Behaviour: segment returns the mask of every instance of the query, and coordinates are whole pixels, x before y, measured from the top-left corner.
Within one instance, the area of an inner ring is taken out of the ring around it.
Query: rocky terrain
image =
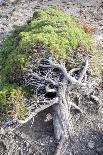
[[[95,30],[94,36],[98,44],[98,46],[102,51],[103,47],[103,0],[42,0],[38,1],[34,0],[0,0],[0,38],[1,44],[7,35],[9,35],[16,26],[22,25],[32,18],[34,8],[42,8],[47,7],[53,5],[58,5],[69,14],[77,17],[82,22],[92,26]],[[12,125],[8,123],[9,128],[6,128],[4,123],[1,127],[0,134],[0,154],[3,155],[20,155],[18,154],[27,155],[53,155],[54,151],[56,147],[56,142],[54,138],[53,131],[52,120],[45,122],[46,114],[50,113],[50,109],[47,109],[36,116],[34,120],[32,120],[22,126],[18,127],[15,129],[11,127]],[[100,109],[98,104],[94,102],[90,102],[88,99],[84,100],[82,105],[80,105],[85,112],[83,115],[79,113],[72,113],[74,128],[74,133],[72,137],[73,140],[71,145],[72,155],[103,155],[103,117],[102,113],[103,107],[102,105]],[[103,102],[103,93],[101,89],[99,96]],[[69,154],[69,146],[66,153]],[[68,143],[65,143],[65,146],[68,146]]]
[[[77,17],[82,21],[88,23],[93,26],[97,28],[96,34],[99,40],[102,40],[103,38],[103,1],[101,0],[55,0],[32,0],[0,0],[0,41],[5,38],[5,36],[15,28],[15,26],[19,25],[23,25],[28,20],[32,17],[34,8],[47,7],[47,6],[56,5],[60,6],[64,10],[69,14]]]

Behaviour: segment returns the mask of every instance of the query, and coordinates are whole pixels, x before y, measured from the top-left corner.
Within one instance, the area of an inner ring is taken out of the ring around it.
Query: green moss
[[[0,69],[1,80],[4,84],[6,83],[10,84],[12,81],[12,84],[16,83],[16,79],[22,75],[24,70],[27,68],[30,63],[32,59],[39,59],[41,58],[37,56],[39,51],[39,55],[41,51],[37,49],[38,44],[45,46],[46,50],[47,50],[46,54],[51,55],[55,61],[62,59],[66,62],[72,59],[75,52],[79,50],[80,46],[82,48],[81,53],[87,55],[89,54],[92,58],[91,64],[93,69],[95,73],[96,74],[100,73],[101,69],[101,64],[103,60],[103,56],[102,55],[96,48],[94,41],[92,37],[89,33],[85,33],[83,28],[81,24],[78,20],[71,16],[68,16],[67,14],[57,7],[52,7],[42,10],[36,10],[36,18],[31,20],[31,22],[21,27],[16,28],[16,30],[5,40],[1,49],[0,50],[0,59],[1,71]],[[20,117],[24,117],[22,116],[25,115],[25,110],[21,110],[21,108],[17,107],[17,111],[20,110],[22,114],[20,114]],[[77,64],[81,62],[82,61],[81,57],[77,56],[76,61]],[[5,105],[6,103],[7,107],[4,111],[8,111],[8,106],[8,105],[12,102],[7,100],[7,102],[5,101]],[[2,91],[1,89],[1,94],[5,92],[4,89]],[[11,91],[12,85],[10,89],[6,89]],[[21,107],[25,107],[23,103]],[[6,100],[4,96],[3,100]],[[0,100],[2,100],[1,96]]]
[[[31,48],[33,44],[40,43],[41,43],[47,47],[48,51],[48,53],[52,54],[54,59],[57,60],[61,59],[67,60],[71,59],[70,54],[75,50],[82,44],[86,49],[91,50],[91,54],[95,49],[95,45],[93,41],[93,39],[91,35],[87,33],[85,33],[79,21],[77,21],[74,17],[70,16],[69,16],[57,7],[52,7],[44,10],[39,10],[37,11],[38,15],[36,19],[34,19],[28,24],[27,25],[17,29],[15,31],[10,37],[6,39],[3,48],[1,49],[0,56],[2,67],[2,75],[9,77],[8,75],[12,72],[14,64],[20,68],[22,70],[30,63],[31,59],[31,58],[27,51]],[[34,57],[35,59],[35,55],[34,53]],[[99,57],[95,58],[98,59],[98,58]]]
[[[25,93],[23,89],[14,85],[5,85],[0,91],[0,121],[1,121],[7,118],[7,117],[11,117],[14,118],[15,116],[20,119],[23,119],[28,113],[28,111],[26,107],[27,104],[26,101]]]

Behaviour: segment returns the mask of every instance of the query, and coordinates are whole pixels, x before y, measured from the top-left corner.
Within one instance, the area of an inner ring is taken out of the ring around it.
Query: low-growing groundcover
[[[34,13],[33,19],[25,25],[21,27],[16,28],[16,29],[4,42],[0,51],[0,63],[1,67],[0,72],[2,86],[0,92],[0,122],[8,117],[14,117],[15,112],[16,117],[23,120],[28,113],[28,111],[26,107],[27,103],[26,96],[28,95],[24,88],[21,84],[20,80],[22,79],[23,74],[30,64],[33,59],[36,63],[40,60],[40,56],[49,57],[47,56],[52,56],[53,60],[57,62],[61,59],[67,64],[68,69],[74,67],[71,65],[79,65],[83,60],[83,55],[89,55],[91,58],[91,65],[94,72],[97,76],[101,71],[101,66],[103,59],[103,57],[99,51],[97,50],[92,36],[84,31],[83,27],[78,20],[71,16],[69,16],[58,7],[52,7],[44,9],[36,10]],[[67,63],[74,60],[75,63]]]
[[[27,114],[29,112],[26,107],[26,98],[24,96],[25,93],[23,89],[22,91],[22,88],[12,85],[8,85],[6,86],[5,86],[1,89],[0,94],[0,111],[1,115],[0,120],[1,121],[5,119],[11,115],[11,117],[16,117],[17,114],[19,119],[23,119]]]

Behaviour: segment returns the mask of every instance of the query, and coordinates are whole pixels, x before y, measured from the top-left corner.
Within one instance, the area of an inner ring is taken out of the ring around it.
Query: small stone
[[[103,153],[103,147],[99,147],[98,149],[97,147],[97,152],[99,153]]]
[[[5,0],[0,0],[0,7],[2,5],[6,5],[6,4]]]
[[[50,137],[50,143],[53,143],[53,139],[54,138]]]
[[[0,130],[1,135],[2,134],[6,133],[5,132],[5,131],[2,127]]]
[[[91,149],[95,148],[93,147],[95,146],[93,141],[89,141],[88,143],[88,147]]]
[[[52,116],[49,112],[46,116],[46,120],[45,118],[44,122],[48,122],[48,121],[52,120]]]
[[[9,0],[10,3],[14,4],[18,2],[18,0]]]

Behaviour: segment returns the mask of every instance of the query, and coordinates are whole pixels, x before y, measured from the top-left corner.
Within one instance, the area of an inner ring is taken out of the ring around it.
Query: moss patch
[[[22,88],[12,85],[7,85],[3,87],[0,91],[0,121],[1,121],[7,118],[8,117],[16,118],[15,117],[18,119],[24,119],[25,117],[28,113],[28,111],[26,107],[26,100],[25,93],[22,89]]]
[[[43,10],[36,10],[34,14],[35,18],[31,20],[28,24],[21,27],[19,27],[5,40],[1,49],[0,50],[0,59],[1,71],[0,69],[1,80],[3,84],[7,83],[7,85],[12,85],[8,87],[5,87],[0,91],[1,95],[0,99],[2,102],[1,106],[2,105],[6,105],[4,106],[5,116],[6,116],[9,110],[8,109],[8,105],[11,105],[12,101],[5,98],[5,93],[9,91],[11,95],[9,96],[12,96],[12,88],[14,84],[18,85],[18,81],[22,75],[24,70],[28,67],[31,62],[32,59],[37,60],[38,58],[39,60],[42,55],[41,49],[44,49],[44,56],[48,55],[52,55],[54,61],[58,61],[58,60],[62,59],[66,62],[72,59],[76,52],[80,50],[81,49],[80,53],[83,55],[90,55],[92,59],[91,63],[95,73],[96,74],[100,73],[101,69],[101,64],[103,60],[103,57],[99,51],[97,50],[91,34],[85,32],[82,25],[81,24],[78,20],[71,16],[69,16],[60,9],[61,8],[55,7],[51,7]],[[18,105],[15,109],[16,112],[21,111],[19,117],[22,118],[24,117],[27,111],[25,108],[24,101],[21,100],[25,98],[22,91],[19,92],[16,95],[17,98],[20,97],[20,101]],[[82,58],[79,56],[76,57],[76,62],[77,64],[81,62]],[[19,85],[17,89],[17,93],[19,88]],[[23,107],[23,111],[22,109],[21,107]],[[3,112],[3,107],[2,110]]]

